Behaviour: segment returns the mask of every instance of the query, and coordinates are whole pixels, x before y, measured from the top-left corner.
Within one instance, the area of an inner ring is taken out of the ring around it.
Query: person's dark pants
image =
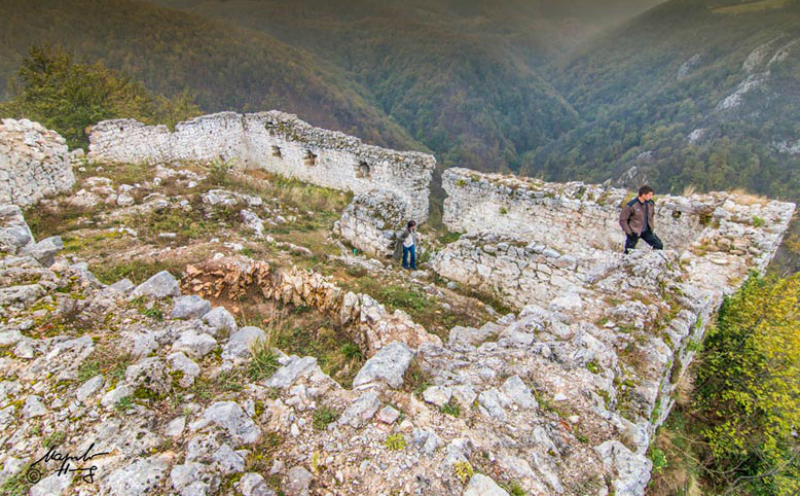
[[[416,265],[415,244],[410,247],[403,246],[403,252],[402,267],[406,269],[417,270]]]
[[[629,236],[628,234],[625,245],[625,254],[630,250],[635,248],[640,238],[656,250],[663,250],[663,242],[649,229],[638,235],[634,234]]]

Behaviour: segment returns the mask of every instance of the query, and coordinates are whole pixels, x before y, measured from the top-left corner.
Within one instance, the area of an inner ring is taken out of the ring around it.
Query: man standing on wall
[[[395,249],[394,257],[397,261],[402,257],[402,267],[406,269],[416,270],[416,246],[417,242],[416,223],[414,220],[408,222],[407,227],[398,237]]]
[[[627,254],[630,250],[635,248],[640,237],[642,239],[656,250],[662,250],[663,246],[662,242],[653,232],[654,224],[655,204],[653,200],[654,190],[649,186],[644,185],[640,188],[638,193],[638,197],[627,203],[622,209],[620,214],[619,223],[627,237],[625,245],[625,253]]]

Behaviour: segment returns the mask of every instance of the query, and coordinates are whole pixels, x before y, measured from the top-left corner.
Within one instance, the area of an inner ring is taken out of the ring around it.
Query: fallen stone
[[[30,244],[24,247],[20,250],[20,254],[23,255],[31,256],[45,267],[50,267],[55,261],[55,257],[64,247],[63,242],[59,236],[56,236],[47,238],[35,244]]]
[[[433,404],[438,407],[441,408],[449,402],[452,396],[452,391],[450,387],[433,386],[426,389],[423,393],[423,399],[427,402]]]
[[[287,486],[287,490],[289,494],[297,496],[309,496],[309,488],[314,476],[303,467],[293,467],[287,474],[288,481]]]
[[[30,418],[45,416],[48,412],[47,408],[44,405],[40,396],[31,395],[26,398],[25,404],[22,409],[22,413],[25,418]]]
[[[400,412],[391,406],[387,405],[382,409],[378,413],[376,418],[379,421],[389,425],[393,424],[400,416]]]
[[[73,473],[63,474],[54,473],[44,478],[31,487],[29,494],[32,496],[62,496],[72,483]]]
[[[507,397],[521,408],[528,409],[534,409],[538,408],[538,402],[529,389],[524,383],[519,376],[513,376],[506,380],[502,387],[502,391]]]
[[[75,394],[77,399],[82,402],[89,398],[91,396],[95,394],[103,385],[105,381],[103,375],[97,375],[87,381],[81,386],[77,389]]]
[[[222,333],[227,333],[227,335],[235,334],[238,329],[235,319],[231,313],[223,307],[216,307],[204,315],[203,315],[202,319],[212,330],[212,334],[215,336]]]
[[[194,358],[201,358],[211,352],[217,345],[216,340],[210,335],[203,333],[199,333],[193,330],[187,330],[181,334],[172,346],[173,352],[184,352]]]
[[[481,474],[474,474],[469,483],[462,496],[510,496],[507,492],[501,488],[490,478]]]
[[[170,314],[170,318],[175,319],[199,318],[211,311],[211,303],[208,301],[196,295],[189,295],[177,298]]]
[[[178,282],[173,275],[166,271],[162,271],[152,277],[135,288],[132,293],[133,298],[144,296],[157,299],[161,299],[169,297],[177,297],[181,295],[180,287]]]
[[[338,421],[342,425],[348,425],[355,428],[359,428],[371,419],[373,415],[377,412],[381,404],[378,395],[373,391],[368,391],[352,403],[342,414]]]
[[[268,486],[264,478],[260,474],[254,473],[248,473],[243,475],[237,484],[242,496],[274,496],[275,492]]]
[[[143,496],[150,493],[159,487],[166,474],[170,461],[170,457],[162,455],[146,458],[140,458],[110,474],[103,484],[103,493],[115,496]]]
[[[266,334],[260,329],[256,327],[248,326],[242,328],[231,335],[223,349],[221,356],[224,359],[229,360],[237,358],[247,358],[251,356],[251,347],[256,341],[266,339]]]
[[[214,403],[205,410],[203,414],[204,419],[214,423],[225,429],[230,437],[231,441],[237,446],[243,444],[251,444],[256,442],[260,437],[261,433],[259,428],[237,403],[230,401]]]
[[[382,348],[371,358],[365,364],[356,376],[353,382],[353,388],[362,389],[384,383],[395,389],[400,388],[404,382],[403,377],[414,356],[413,352],[406,343],[395,341]]]

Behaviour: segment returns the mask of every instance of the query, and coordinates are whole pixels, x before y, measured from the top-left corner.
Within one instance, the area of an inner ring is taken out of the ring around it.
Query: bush
[[[791,495],[800,490],[800,445],[795,433],[800,420],[800,326],[798,319],[800,308],[800,274],[785,279],[765,278],[752,275],[734,296],[726,298],[719,312],[718,323],[710,332],[700,357],[702,365],[698,373],[697,406],[707,427],[702,431],[708,443],[718,484],[732,484],[746,492],[768,495]]]

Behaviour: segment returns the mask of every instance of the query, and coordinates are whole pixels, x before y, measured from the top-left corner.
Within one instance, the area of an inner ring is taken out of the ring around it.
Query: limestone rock
[[[462,496],[509,496],[507,492],[501,488],[490,478],[481,474],[474,474],[471,479]]]
[[[203,416],[205,420],[215,423],[226,430],[232,442],[238,445],[255,443],[260,437],[261,433],[259,428],[237,403],[230,401],[218,402],[211,405],[204,411]]]
[[[181,296],[175,300],[173,309],[170,313],[170,318],[177,319],[198,318],[202,317],[212,310],[210,302],[195,295]]]
[[[314,476],[304,468],[299,466],[291,469],[287,475],[288,478],[287,489],[290,495],[299,496],[309,496],[309,488]]]
[[[226,332],[230,335],[235,334],[238,328],[235,319],[231,313],[223,307],[216,307],[204,315],[203,315],[202,320],[212,329],[215,336],[220,333]]]
[[[211,352],[217,345],[216,339],[207,334],[198,332],[190,329],[181,333],[180,337],[173,344],[171,349],[175,352],[185,352],[190,356],[196,358],[201,358]]]
[[[135,288],[132,293],[132,297],[144,296],[157,299],[180,296],[181,293],[178,281],[168,271],[162,271],[150,278],[146,281]]]
[[[150,493],[160,485],[166,474],[169,464],[170,458],[164,455],[158,455],[148,458],[139,458],[122,468],[118,469],[109,475],[102,484],[104,492],[113,496],[143,496]]]
[[[240,329],[236,332],[232,334],[223,349],[222,358],[229,360],[239,358],[248,358],[251,354],[251,347],[256,341],[265,339],[266,335],[261,329],[252,326],[248,326]]]
[[[30,244],[24,247],[20,250],[20,254],[31,256],[34,258],[44,266],[47,267],[51,266],[55,261],[55,256],[62,250],[64,246],[60,236],[52,236],[54,237],[47,238],[35,244]]]
[[[54,473],[44,478],[31,487],[30,492],[30,496],[59,496],[65,494],[72,482],[73,478],[73,473],[63,474]]]
[[[365,363],[353,381],[353,387],[360,389],[381,383],[385,383],[390,387],[396,389],[403,385],[403,377],[414,356],[413,351],[404,343],[395,341],[384,347]]]
[[[242,495],[243,496],[274,496],[275,492],[268,486],[264,478],[260,474],[254,473],[247,473],[242,476],[238,483],[238,488]]]
[[[372,391],[368,391],[361,396],[350,405],[342,414],[338,422],[343,425],[348,425],[355,428],[359,428],[369,421],[377,411],[381,404],[380,400],[377,394]]]
[[[16,255],[18,250],[33,242],[33,236],[26,222],[19,206],[15,205],[4,205],[0,202],[0,251],[6,251]]]

